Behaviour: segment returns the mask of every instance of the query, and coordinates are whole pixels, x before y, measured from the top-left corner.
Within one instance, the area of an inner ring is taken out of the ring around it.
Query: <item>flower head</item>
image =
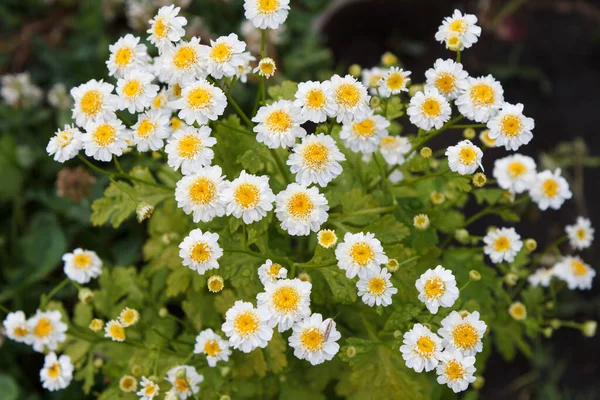
[[[331,84],[334,102],[337,108],[337,123],[341,122],[347,124],[354,120],[360,120],[368,117],[370,110],[369,105],[370,97],[367,93],[367,89],[349,74],[342,78],[338,75],[334,75],[331,79]]]
[[[196,338],[196,342],[194,350],[194,354],[205,354],[207,359],[208,365],[214,368],[219,361],[227,362],[232,352],[230,350],[228,341],[224,340],[211,329],[202,330]]]
[[[277,29],[286,20],[290,8],[289,4],[289,0],[244,0],[245,17],[257,28],[264,29]]]
[[[509,315],[514,319],[517,320],[524,320],[527,316],[527,310],[524,304],[520,302],[515,302],[513,303],[512,303],[508,310]]]
[[[224,111],[227,105],[226,97],[223,91],[207,81],[206,79],[200,78],[194,82],[185,86],[181,93],[181,97],[172,103],[172,108],[180,110],[178,116],[188,124],[192,125],[196,122],[201,125],[206,124],[210,121],[215,121]]]
[[[238,36],[233,32],[227,36],[222,36],[211,42],[211,46],[203,47],[204,57],[207,61],[207,73],[217,79],[224,77],[234,77],[238,72],[238,68],[244,66],[246,62],[246,57],[244,53],[247,45],[242,41],[238,40]]]
[[[450,59],[445,60],[437,59],[433,67],[425,72],[426,80],[425,89],[435,89],[449,101],[457,98],[460,93],[460,87],[465,85],[468,73],[463,70],[462,64]]]
[[[554,275],[560,279],[567,283],[567,287],[571,290],[579,289],[580,290],[588,290],[592,288],[592,282],[597,272],[587,264],[578,256],[564,256],[558,263],[553,266]]]
[[[483,239],[485,244],[484,249],[484,253],[488,255],[492,261],[497,264],[504,261],[509,262],[513,262],[516,255],[522,249],[523,245],[520,235],[516,232],[514,228],[501,228],[496,230],[488,232],[486,236]]]
[[[122,122],[113,115],[113,116],[101,122],[90,122],[85,128],[86,134],[82,135],[82,141],[86,156],[91,157],[99,161],[110,162],[114,156],[121,156],[128,145],[127,141],[129,136],[125,127]]]
[[[73,125],[65,125],[63,129],[59,129],[50,140],[46,148],[49,155],[53,155],[54,160],[62,163],[75,157],[83,147],[81,139],[82,132]]]
[[[176,185],[175,194],[175,198],[180,208],[187,214],[193,214],[193,222],[206,222],[210,221],[217,216],[223,216],[225,213],[225,205],[222,201],[222,194],[225,187],[225,182],[222,173],[221,167],[214,165],[200,168],[193,174],[184,176]]]
[[[379,146],[380,151],[387,164],[391,166],[402,165],[406,160],[406,156],[412,148],[411,144],[407,138],[400,136],[386,136],[381,138]]]
[[[45,356],[43,368],[40,371],[40,379],[44,388],[50,391],[56,391],[68,387],[73,377],[73,365],[69,356],[62,354],[59,358],[53,351]]]
[[[484,123],[488,122],[490,118],[497,115],[504,102],[503,89],[501,85],[491,75],[475,78],[469,77],[459,85],[461,92],[455,101],[461,114],[468,118],[477,122]]]
[[[71,253],[67,253],[63,255],[62,259],[64,262],[64,271],[67,276],[70,279],[80,284],[85,284],[89,283],[91,279],[97,278],[102,272],[102,268],[103,264],[101,260],[94,251],[77,248]]]
[[[256,138],[257,142],[264,143],[268,148],[289,147],[294,145],[297,139],[306,136],[306,130],[301,127],[302,120],[299,107],[294,106],[293,102],[286,100],[280,100],[268,105],[261,107],[252,121],[257,123],[253,130],[257,133]]]
[[[315,313],[293,325],[292,334],[288,340],[290,345],[294,350],[294,354],[297,358],[309,361],[313,365],[317,365],[332,359],[336,355],[339,350],[339,344],[336,342],[341,338],[341,334],[337,331],[335,322],[330,318],[323,320],[322,315]]]
[[[175,132],[168,141],[165,150],[168,156],[168,165],[176,170],[181,168],[181,172],[185,175],[193,174],[197,172],[203,167],[210,165],[214,156],[212,148],[217,142],[215,138],[211,136],[211,129],[207,126],[202,126],[198,129],[190,127],[185,129],[181,129]]]
[[[469,384],[474,382],[476,379],[473,375],[477,369],[474,367],[475,357],[471,356],[465,356],[459,351],[450,351],[446,350],[441,355],[439,364],[436,371],[438,375],[437,380],[439,384],[445,384],[449,387],[456,393],[466,390]]]
[[[287,276],[287,269],[280,264],[272,262],[270,259],[267,259],[265,263],[260,266],[258,270],[258,275],[260,280],[263,285],[277,281],[279,279],[285,279]]]
[[[393,66],[385,73],[379,83],[379,92],[382,97],[389,97],[392,95],[396,95],[402,92],[408,92],[408,84],[410,83],[410,79],[411,71],[404,71],[403,69]]]
[[[344,241],[337,246],[335,253],[340,269],[345,270],[347,278],[352,278],[358,275],[360,279],[366,277],[368,269],[375,269],[381,265],[388,263],[388,258],[385,254],[380,241],[375,238],[374,234],[368,232],[364,233],[355,233],[357,234],[346,233],[344,237]]]
[[[510,191],[513,193],[521,193],[529,190],[536,178],[536,162],[530,157],[519,154],[515,154],[496,160],[494,163],[493,175],[497,182],[499,187]]]
[[[561,175],[561,169],[557,169],[553,172],[547,170],[537,173],[535,180],[530,187],[529,193],[533,202],[537,203],[540,210],[545,210],[549,208],[556,210],[560,208],[566,199],[570,199],[572,196],[572,192],[570,191],[568,182]]]
[[[481,340],[487,329],[487,325],[480,319],[479,312],[476,311],[463,317],[460,313],[453,311],[440,322],[442,326],[437,333],[443,338],[444,347],[448,351],[458,350],[466,356],[473,356],[477,353],[482,351],[483,348]]]
[[[419,293],[418,299],[424,303],[429,311],[433,314],[437,313],[440,306],[445,307],[451,307],[459,297],[459,291],[456,284],[456,280],[451,270],[443,268],[440,264],[434,269],[429,269],[415,282],[415,286]]]
[[[591,222],[588,218],[578,217],[574,225],[568,225],[564,228],[568,236],[571,247],[579,250],[584,249],[590,247],[594,239],[595,229],[591,226]]]
[[[285,230],[292,236],[305,236],[309,235],[311,231],[318,232],[322,224],[327,221],[329,208],[327,200],[324,195],[320,193],[316,187],[307,188],[306,186],[295,183],[290,183],[286,189],[278,194],[275,200],[275,212],[277,217],[281,222],[281,228]]]
[[[449,167],[452,171],[457,172],[462,175],[466,175],[474,173],[479,167],[483,168],[481,161],[484,152],[469,140],[463,140],[456,145],[448,147],[445,154],[448,158]]]
[[[274,75],[277,69],[275,61],[269,57],[263,57],[259,62],[256,68],[253,69],[253,72],[259,75],[268,79]]]
[[[406,363],[407,367],[414,369],[418,373],[424,371],[430,371],[437,367],[443,350],[442,339],[425,326],[417,323],[408,331],[404,333],[403,339],[403,343],[400,349],[402,356]]]
[[[335,117],[336,105],[333,98],[333,94],[330,81],[321,82],[307,81],[298,84],[298,89],[295,95],[294,105],[300,109],[300,113],[303,119],[317,123],[326,121],[328,117]]]
[[[508,103],[504,103],[497,115],[490,118],[487,124],[490,131],[489,137],[495,140],[497,146],[505,146],[506,150],[516,150],[522,145],[529,143],[533,137],[531,131],[534,127],[534,119],[524,116],[523,111],[524,106],[520,104],[513,105]]]
[[[243,352],[248,353],[258,347],[262,348],[266,347],[273,334],[273,330],[268,323],[271,317],[269,312],[265,309],[256,309],[251,303],[238,300],[226,313],[226,321],[222,324],[222,329],[226,336],[228,336],[230,345],[235,349],[239,349]]]
[[[90,122],[99,122],[113,117],[118,104],[118,98],[113,93],[114,86],[108,83],[101,81],[91,80],[86,83],[76,87],[72,88],[70,92],[74,100],[73,116],[78,126],[83,127],[87,126]]]
[[[183,266],[186,266],[202,275],[207,271],[211,269],[219,269],[218,259],[224,254],[218,243],[219,235],[207,231],[203,233],[201,229],[194,229],[186,237],[179,246],[180,250],[179,255],[182,259]]]
[[[392,304],[392,296],[398,292],[398,289],[394,288],[390,280],[391,278],[391,273],[389,273],[387,268],[376,267],[372,269],[368,269],[364,277],[360,278],[356,284],[358,290],[358,294],[362,299],[364,303],[371,307],[375,306],[387,306]]]
[[[136,394],[140,396],[140,400],[153,400],[159,393],[159,386],[154,382],[143,376],[140,385],[140,390]]]
[[[449,120],[451,113],[450,105],[446,99],[434,88],[425,88],[424,92],[418,92],[411,98],[407,113],[410,117],[410,122],[418,127],[427,131],[434,128],[439,129]]]
[[[275,197],[269,185],[269,178],[266,176],[258,176],[249,174],[242,169],[240,176],[231,182],[227,182],[223,191],[222,200],[226,205],[226,211],[227,215],[233,215],[237,218],[242,218],[245,224],[249,224],[255,221],[259,221],[266,216],[267,212],[272,210]]]
[[[126,335],[124,326],[117,320],[112,320],[107,322],[105,326],[105,337],[109,338],[114,341],[122,342],[126,339]]]
[[[33,349],[38,352],[42,352],[46,349],[53,351],[57,349],[58,345],[66,340],[67,325],[62,320],[61,312],[56,310],[46,311],[37,310],[35,315],[27,321],[27,329],[32,336]]]
[[[297,279],[283,279],[265,283],[265,292],[257,294],[257,305],[258,309],[264,311],[269,317],[267,322],[271,328],[277,326],[279,332],[283,332],[291,328],[294,323],[310,315],[310,294],[312,286],[311,282],[304,282],[296,278]]]
[[[131,139],[136,146],[138,151],[143,152],[151,150],[156,151],[162,148],[164,144],[164,140],[170,136],[171,132],[169,128],[169,119],[167,115],[159,109],[153,109],[138,115],[137,121],[131,128]]]
[[[317,236],[319,245],[320,245],[325,248],[331,248],[337,244],[338,238],[336,234],[335,235],[335,231],[327,229],[324,229],[319,231]]]
[[[343,124],[340,137],[343,141],[345,146],[355,152],[360,152],[364,154],[372,154],[377,150],[381,140],[389,134],[388,129],[391,123],[382,116],[375,114],[372,110],[363,118],[357,118],[350,122]]]
[[[173,5],[168,6],[164,6],[159,9],[157,14],[153,19],[149,21],[150,26],[147,32],[149,35],[148,40],[162,51],[170,48],[173,44],[173,42],[178,42],[185,34],[184,26],[187,25],[187,21],[186,17],[178,16],[181,7],[176,7]]]
[[[196,369],[193,366],[182,365],[171,368],[167,373],[165,380],[172,384],[172,391],[177,395],[180,400],[184,400],[188,398],[196,397],[195,395],[200,392],[199,384],[204,381],[203,375],[197,373]]]
[[[445,42],[447,47],[454,51],[460,51],[465,48],[469,48],[478,41],[478,39],[481,34],[481,27],[477,26],[477,16],[470,14],[463,14],[458,10],[454,10],[454,13],[450,16],[445,18],[435,35],[435,39],[440,42]]]
[[[13,312],[9,312],[3,322],[4,327],[6,336],[12,340],[17,342],[24,343],[29,345],[33,343],[33,337],[27,322],[26,317],[23,311],[17,311]]]

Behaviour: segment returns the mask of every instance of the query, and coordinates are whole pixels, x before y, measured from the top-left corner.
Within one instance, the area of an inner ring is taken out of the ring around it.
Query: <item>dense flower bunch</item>
[[[563,256],[550,268],[531,269],[535,240],[523,240],[514,227],[491,228],[483,237],[472,236],[465,228],[484,215],[495,214],[512,223],[519,219],[512,209],[531,199],[542,210],[560,208],[572,195],[560,170],[538,172],[533,158],[513,152],[533,140],[534,120],[524,115],[524,105],[505,102],[502,86],[493,76],[472,77],[459,61],[463,51],[476,43],[481,33],[475,16],[457,12],[445,19],[434,37],[456,54],[456,59],[438,59],[426,73],[424,85],[410,85],[411,73],[399,67],[393,54],[385,54],[382,67],[362,71],[355,65],[347,76],[333,75],[328,81],[284,82],[267,88],[268,80],[279,73],[276,62],[265,54],[266,29],[278,29],[288,16],[289,1],[245,0],[245,17],[263,33],[259,62],[235,33],[204,42],[198,37],[186,38],[186,20],[175,6],[163,6],[149,22],[147,43],[129,33],[111,46],[107,67],[110,81],[92,80],[72,89],[73,123],[56,132],[46,151],[59,163],[78,157],[97,173],[109,175],[112,184],[94,205],[93,223],[119,225],[134,209],[140,222],[150,218],[150,238],[143,253],[150,266],[138,275],[134,269],[106,268],[94,251],[77,249],[63,257],[65,275],[79,290],[80,303],[73,324],[62,311],[49,308],[51,293],[30,320],[20,311],[9,313],[4,323],[8,337],[48,354],[40,374],[44,387],[53,391],[70,385],[74,367],[69,355],[56,356],[57,349],[78,357],[76,367],[84,364],[78,345],[91,354],[92,345],[141,347],[143,353],[128,353],[133,365],[130,376],[123,362],[108,369],[121,392],[136,392],[140,399],[150,400],[165,392],[165,399],[197,398],[208,385],[216,393],[233,393],[232,380],[247,376],[238,371],[231,377],[229,368],[257,363],[279,374],[286,366],[284,334],[295,358],[316,365],[341,359],[350,364],[349,380],[370,381],[380,367],[395,375],[402,391],[423,391],[405,375],[436,370],[438,383],[460,393],[474,382],[491,332],[501,352],[514,353],[514,344],[504,337],[508,328],[533,337],[561,325],[544,319],[539,309],[535,319],[528,319],[527,305],[543,308],[545,294],[538,288],[565,282],[569,289],[590,289],[595,271],[577,256]],[[548,251],[556,251],[564,239],[577,251],[590,246],[595,232],[588,220],[580,217]],[[232,96],[239,85],[249,81],[259,82],[255,111],[249,118]],[[119,160],[132,153],[150,153],[161,164],[154,170],[163,183],[158,183],[148,168],[138,166],[126,174]],[[492,173],[499,188],[487,189],[482,164],[485,147],[504,147],[510,154],[495,161]],[[425,143],[443,132],[465,127],[465,139],[435,154]],[[470,192],[487,207],[467,220],[458,210],[465,206]],[[182,318],[170,313],[166,297],[190,296],[178,304],[186,315]],[[397,119],[405,114],[417,132],[403,136]],[[511,306],[499,312],[489,301],[490,296]],[[350,386],[339,393],[351,397],[366,394]],[[116,172],[108,171],[88,159],[115,164]],[[596,325],[572,323],[590,336]],[[482,148],[473,143],[476,128],[487,128],[481,132]],[[383,362],[363,357],[373,348]],[[95,278],[100,282],[98,291],[86,288]],[[444,243],[438,243],[437,231],[447,234]],[[93,313],[111,317],[106,324]],[[496,268],[484,265],[484,253]],[[258,392],[248,396],[268,396],[273,393]],[[239,115],[224,115],[229,107]],[[448,247],[454,239],[463,246]],[[220,366],[220,376],[209,371]],[[228,279],[236,291],[225,288]],[[474,124],[458,125],[465,118]]]

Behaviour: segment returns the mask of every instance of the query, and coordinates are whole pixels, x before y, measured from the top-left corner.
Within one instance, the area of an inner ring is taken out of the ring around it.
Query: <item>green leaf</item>
[[[448,234],[452,234],[458,229],[464,226],[465,220],[464,215],[460,212],[455,210],[443,209],[437,209],[429,214],[431,222],[434,227],[438,229],[442,232]]]
[[[0,393],[2,393],[2,398],[5,400],[18,400],[21,393],[20,388],[16,381],[9,375],[2,373],[0,376]]]
[[[504,190],[502,189],[493,188],[489,189],[485,189],[481,188],[482,189],[476,189],[472,192],[475,197],[478,204],[482,204],[487,203],[485,204],[493,205],[497,203],[504,198],[503,196]]]
[[[395,219],[393,215],[387,214],[361,229],[364,231],[376,233],[377,239],[381,241],[382,244],[395,244],[400,242],[410,234],[410,229],[402,223]]]
[[[297,92],[298,84],[294,82],[286,80],[280,85],[270,86],[268,89],[268,93],[271,98],[276,101],[281,100],[294,100],[296,92]]]
[[[44,273],[49,271],[57,265],[60,261],[62,256],[67,250],[67,244],[65,236],[56,217],[49,213],[39,213],[34,215],[28,228],[28,232],[23,237],[20,244],[25,262],[34,269],[34,273]]]
[[[18,164],[16,156],[16,144],[12,136],[5,134],[0,139],[0,182],[3,182],[0,186],[0,200],[10,199],[18,195],[22,188],[24,177],[23,171]]]
[[[277,374],[284,370],[288,364],[286,356],[287,342],[279,332],[274,332],[273,336],[268,345],[264,350],[266,361],[270,371]]]
[[[345,273],[336,266],[332,267],[320,268],[316,270],[322,275],[330,289],[333,296],[333,301],[343,304],[350,304],[355,302],[357,298],[357,289],[353,280],[346,278]]]

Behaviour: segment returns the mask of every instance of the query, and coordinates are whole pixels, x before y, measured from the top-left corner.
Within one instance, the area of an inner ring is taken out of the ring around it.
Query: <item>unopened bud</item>
[[[481,275],[478,271],[474,270],[472,270],[469,272],[469,276],[470,280],[474,281],[478,281],[481,280]]]
[[[152,214],[154,210],[154,207],[144,202],[140,202],[136,209],[136,213],[138,222],[142,223],[141,222],[149,218]]]
[[[382,55],[381,59],[381,63],[386,67],[390,67],[398,64],[398,60],[397,56],[390,52],[386,52]]]
[[[524,243],[526,249],[531,252],[536,250],[537,246],[537,243],[535,239],[530,238],[525,240]]]
[[[348,73],[354,77],[358,77],[360,76],[362,72],[362,68],[360,65],[356,64],[352,64],[349,68]]]
[[[386,266],[390,272],[394,272],[398,270],[399,266],[399,262],[395,259],[389,259],[387,264]]]
[[[554,329],[559,329],[561,326],[561,321],[557,319],[552,319],[551,321],[550,319],[549,325]]]
[[[485,384],[485,380],[482,376],[478,376],[472,384],[474,389],[479,390],[483,388]]]
[[[409,87],[409,96],[412,97],[417,93],[423,91],[424,86],[420,84],[414,84]]]
[[[587,321],[582,324],[582,331],[583,335],[587,337],[591,337],[595,336],[597,328],[597,322],[595,321],[589,320],[591,321]]]
[[[476,131],[472,128],[467,128],[463,130],[463,137],[470,140],[474,139],[476,135]]]
[[[394,338],[396,338],[396,339],[402,336],[402,332],[398,330],[395,330],[393,334]]]
[[[95,358],[93,362],[94,367],[97,368],[101,368],[104,364],[104,360],[101,358]]]
[[[430,197],[431,202],[436,205],[439,205],[445,202],[446,199],[444,194],[440,192],[434,191],[435,192],[431,192]]]
[[[91,321],[89,325],[89,329],[95,332],[98,332],[102,330],[104,326],[104,322],[100,319],[96,318]]]
[[[94,293],[88,288],[82,288],[78,293],[78,298],[82,304],[89,304],[89,302],[93,299],[94,295]]]
[[[420,150],[420,154],[423,158],[427,158],[426,159],[431,157],[433,153],[432,154],[432,149],[428,147],[424,147]]]
[[[312,280],[309,274],[305,272],[303,272],[298,275],[298,279],[299,279],[303,282],[311,282]]]
[[[513,286],[516,284],[518,280],[518,276],[514,273],[511,272],[506,275],[504,279],[506,284],[509,286]]]
[[[371,108],[375,109],[379,107],[380,107],[381,103],[381,99],[378,97],[372,97],[370,102]]]
[[[142,369],[140,365],[136,364],[132,366],[131,371],[133,375],[137,376],[141,376],[142,372]]]
[[[547,338],[551,338],[553,333],[553,329],[549,327],[545,327],[542,332],[545,337]]]
[[[461,243],[466,244],[469,240],[470,236],[469,232],[466,229],[462,228],[461,229],[457,229],[454,234],[456,240]]]
[[[487,180],[487,178],[485,174],[480,172],[473,175],[472,180],[473,185],[477,187],[482,187],[486,184]]]
[[[161,308],[160,308],[158,313],[161,318],[165,318],[169,313],[167,309],[168,308],[163,307]]]
[[[222,395],[219,400],[232,400],[230,396],[228,395]]]
[[[352,358],[356,356],[357,351],[355,347],[353,346],[347,347],[346,354],[348,358]]]

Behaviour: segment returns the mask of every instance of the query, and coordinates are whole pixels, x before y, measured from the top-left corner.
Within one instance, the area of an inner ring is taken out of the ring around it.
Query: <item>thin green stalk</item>
[[[118,160],[117,156],[113,154],[113,160],[116,167],[119,172],[119,173],[124,174],[126,174],[125,173],[121,166],[119,161]]]
[[[456,62],[459,63],[461,62],[461,52],[460,50],[456,52]]]
[[[284,179],[287,185],[291,183],[291,181],[287,173],[285,166],[276,149],[269,148],[271,149],[269,149],[271,153],[271,154],[275,161],[278,168]]]
[[[4,312],[5,314],[9,314],[10,312],[10,310],[2,305],[0,303],[0,311]]]
[[[40,306],[40,309],[44,310],[47,305],[52,298],[69,283],[70,279],[69,278],[65,278],[65,279],[55,286],[52,290],[44,299],[44,300]]]
[[[316,264],[306,263],[295,263],[294,262],[293,267],[306,268],[324,268],[332,266],[337,265],[337,262],[331,262],[329,263]]]
[[[485,124],[466,124],[462,125],[454,125],[450,128],[448,129],[461,129],[474,128],[478,128],[487,127],[487,125]]]
[[[392,205],[390,206],[373,208],[371,209],[366,209],[354,211],[346,213],[330,213],[329,216],[331,218],[340,218],[358,215],[379,214],[383,214],[389,212],[394,211],[397,205]]]
[[[139,204],[139,202],[135,196],[127,189],[126,189],[122,186],[111,176],[109,179],[113,183],[124,193],[137,205]]]

